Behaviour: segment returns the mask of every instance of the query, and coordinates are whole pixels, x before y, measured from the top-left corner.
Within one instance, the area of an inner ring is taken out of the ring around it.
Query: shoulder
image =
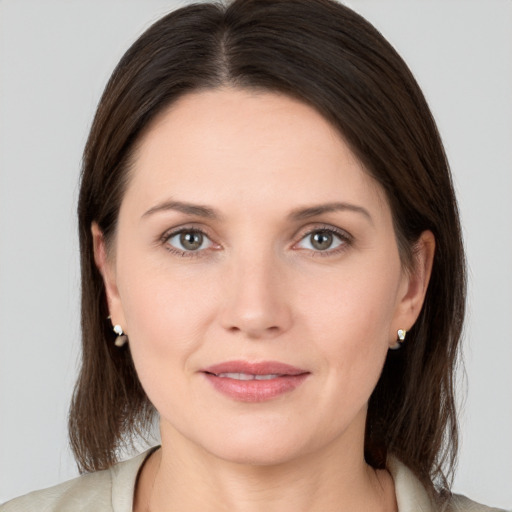
[[[454,494],[449,497],[447,501],[443,501],[442,506],[433,503],[427,491],[411,470],[396,458],[390,457],[387,462],[388,469],[393,477],[397,501],[399,512],[506,512],[501,509],[488,507],[475,502],[463,496]]]
[[[106,470],[86,474],[53,487],[33,492],[10,501],[0,506],[0,512],[83,512],[93,510],[97,512],[131,512],[136,479],[140,468],[151,451],[148,451],[132,459],[120,463]]]
[[[446,512],[507,512],[502,509],[495,508],[486,506],[473,501],[464,496],[455,494],[451,496],[446,509]]]
[[[42,512],[59,511],[68,511],[96,510],[100,511],[113,510],[107,506],[111,503],[111,470],[106,470],[88,474],[47,489],[32,492],[8,502],[0,507],[0,512],[25,512],[38,510]]]

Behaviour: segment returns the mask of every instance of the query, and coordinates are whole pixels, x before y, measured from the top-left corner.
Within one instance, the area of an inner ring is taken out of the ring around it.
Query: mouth
[[[287,364],[274,361],[255,363],[243,361],[231,361],[211,366],[200,371],[218,392],[234,400],[246,402],[260,402],[272,399],[295,390],[311,374],[307,371]]]
[[[222,373],[218,374],[212,374],[217,377],[222,378],[227,378],[237,380],[247,381],[252,380],[269,380],[283,376],[279,374],[271,374],[259,375],[244,373]]]

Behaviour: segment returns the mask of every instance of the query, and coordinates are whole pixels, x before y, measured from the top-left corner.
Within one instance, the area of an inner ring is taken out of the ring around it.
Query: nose
[[[286,288],[285,271],[271,258],[256,257],[258,258],[240,258],[230,266],[224,284],[225,295],[226,299],[222,307],[221,318],[222,327],[232,333],[244,334],[247,338],[258,339],[266,339],[275,338],[290,328],[292,322],[291,299]]]

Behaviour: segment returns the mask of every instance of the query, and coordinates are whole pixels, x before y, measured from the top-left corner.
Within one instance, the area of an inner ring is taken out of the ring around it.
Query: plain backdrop
[[[66,415],[77,367],[79,338],[78,298],[79,278],[75,210],[81,153],[99,96],[116,62],[139,34],[161,15],[186,2],[155,0],[0,0],[0,502],[31,490],[55,484],[77,474],[67,442]],[[413,70],[430,103],[446,145],[459,198],[470,272],[469,311],[464,342],[467,385],[460,385],[467,398],[461,404],[462,448],[454,489],[484,503],[512,508],[512,337],[509,322],[512,312],[512,8],[511,0],[351,0],[348,4],[369,19],[394,44]]]

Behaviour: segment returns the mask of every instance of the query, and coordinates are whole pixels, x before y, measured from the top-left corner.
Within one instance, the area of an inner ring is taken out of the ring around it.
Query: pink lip
[[[243,361],[230,361],[207,367],[201,371],[216,390],[233,399],[246,402],[262,402],[294,390],[305,380],[310,373],[305,370],[286,364],[273,361],[254,363]],[[239,380],[221,374],[242,374],[263,376],[264,375],[276,375],[272,378],[263,380]]]

